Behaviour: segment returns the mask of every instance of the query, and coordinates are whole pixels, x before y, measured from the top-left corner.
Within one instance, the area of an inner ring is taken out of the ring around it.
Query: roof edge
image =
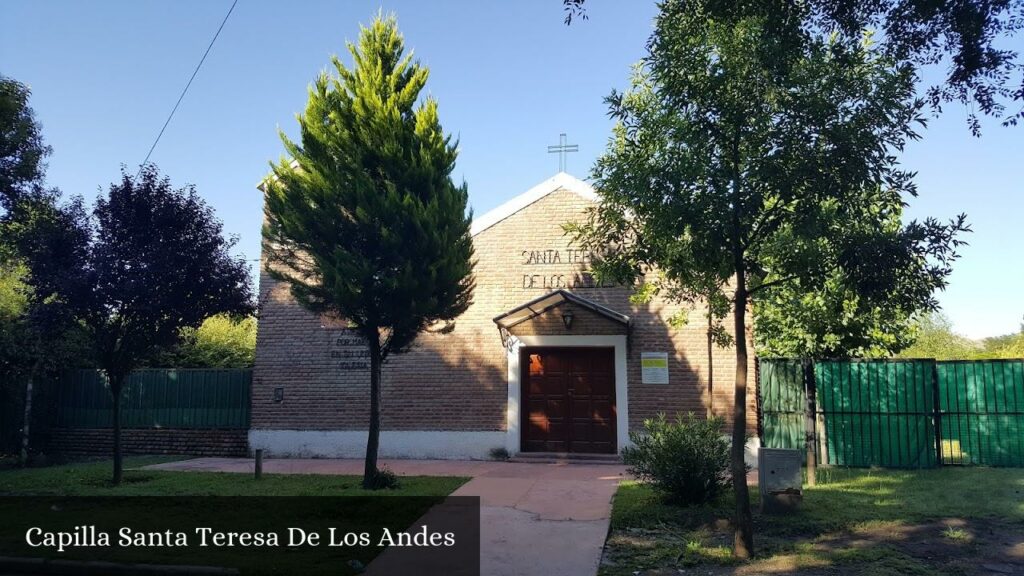
[[[594,201],[598,199],[597,193],[590,184],[565,172],[559,172],[554,176],[544,181],[493,209],[478,218],[474,218],[471,229],[471,235],[475,236],[518,212],[537,201],[558,190],[563,189],[574,193],[588,200]]]
[[[271,172],[257,183],[256,188],[258,190],[261,192],[266,193],[266,185],[268,181],[272,180],[276,181],[278,178],[272,169]],[[299,169],[299,163],[297,159],[292,159],[289,164],[292,169]]]
[[[547,311],[567,302],[577,305],[624,325],[629,326],[631,321],[629,316],[616,311],[603,305],[564,289],[557,289],[512,308],[493,318],[493,322],[503,328],[508,329],[537,317]],[[503,324],[502,320],[523,309],[530,309],[531,315],[510,324]],[[559,295],[562,299],[536,311],[531,307],[555,295]]]

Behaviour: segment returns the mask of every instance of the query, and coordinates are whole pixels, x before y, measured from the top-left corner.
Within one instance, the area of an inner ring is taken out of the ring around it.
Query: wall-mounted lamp
[[[571,329],[572,324],[574,316],[572,309],[566,309],[562,315],[563,324],[567,330]]]

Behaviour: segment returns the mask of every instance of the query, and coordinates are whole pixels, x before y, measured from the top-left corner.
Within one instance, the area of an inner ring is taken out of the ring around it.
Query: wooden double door
[[[520,364],[522,377],[521,387],[522,425],[521,447],[523,451],[542,452],[617,453],[614,348],[582,347],[528,347],[521,350]]]

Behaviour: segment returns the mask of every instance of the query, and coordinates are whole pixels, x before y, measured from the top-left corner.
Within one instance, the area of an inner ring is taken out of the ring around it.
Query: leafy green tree
[[[40,310],[45,306],[59,307],[60,303],[41,303],[36,300],[27,266],[20,262],[0,262],[0,375],[29,374],[35,369],[40,377],[53,374],[67,368],[94,366],[90,356],[90,345],[82,327],[73,317],[53,318],[40,318],[40,316],[51,316],[56,313],[52,310]],[[47,334],[38,333],[48,329],[54,332]]]
[[[24,465],[28,462],[32,443],[32,423],[41,416],[34,413],[35,385],[42,379],[69,368],[93,366],[88,338],[84,329],[60,301],[40,301],[35,298],[28,269],[20,260],[0,261],[0,386],[6,387],[5,396],[22,406],[22,421],[20,432],[19,462]],[[23,386],[19,389],[13,387],[15,383]]]
[[[253,316],[235,318],[225,314],[219,314],[205,319],[200,326],[184,328],[181,332],[179,342],[168,351],[160,354],[150,364],[154,366],[186,368],[247,368],[253,365],[255,353],[257,319]]]
[[[1024,325],[1022,329],[1007,342],[998,348],[996,352],[999,357],[1019,359],[1024,358]]]
[[[950,319],[939,311],[915,317],[911,329],[911,345],[895,355],[902,358],[934,358],[938,360],[975,360],[998,359],[1017,359],[1024,358],[1024,323],[1019,332],[977,340],[971,339],[956,332]]]
[[[123,170],[121,180],[110,185],[108,193],[97,200],[90,219],[80,203],[54,223],[53,232],[40,237],[57,251],[37,250],[29,261],[34,297],[40,301],[63,301],[81,322],[92,341],[97,366],[105,372],[112,398],[113,454],[113,484],[122,480],[121,423],[120,412],[123,386],[130,372],[159,350],[176,342],[182,329],[199,326],[209,316],[220,313],[247,314],[252,312],[249,271],[244,259],[229,254],[236,240],[224,238],[221,224],[191,185],[178,190],[150,164],[135,178]]]
[[[804,35],[798,20],[783,30],[765,14],[738,12],[727,18],[709,18],[714,2],[669,0],[662,3],[644,62],[636,71],[631,91],[608,97],[612,117],[617,120],[607,152],[598,160],[594,173],[600,202],[586,221],[570,228],[579,243],[592,247],[610,247],[596,271],[622,282],[657,284],[653,289],[679,300],[705,299],[711,286],[730,303],[736,356],[731,465],[736,504],[734,554],[745,559],[753,553],[753,532],[743,455],[747,414],[747,310],[772,289],[798,282],[802,290],[818,290],[838,271],[855,291],[871,300],[898,299],[908,308],[934,308],[933,290],[944,286],[957,245],[956,234],[965,228],[963,216],[945,225],[932,219],[895,226],[885,209],[916,193],[911,174],[899,170],[895,155],[914,134],[923,103],[914,99],[914,72],[880,55],[867,38],[857,43]],[[851,230],[846,223],[863,223]]]
[[[983,353],[983,346],[978,342],[956,333],[949,318],[940,312],[934,311],[915,318],[911,331],[913,344],[898,353],[896,357],[907,358],[934,358],[938,360],[951,360],[974,359]]]
[[[370,364],[370,414],[363,485],[378,486],[377,458],[380,424],[380,385],[382,364],[391,354],[405,351],[424,330],[451,330],[454,320],[469,306],[474,285],[467,185],[454,185],[451,176],[457,154],[456,143],[441,130],[435,99],[418,100],[429,71],[404,53],[404,42],[393,16],[378,17],[362,31],[357,45],[349,44],[355,67],[350,69],[334,56],[335,78],[323,72],[312,87],[305,112],[299,116],[301,144],[281,136],[289,157],[272,166],[274,177],[266,181],[264,250],[270,275],[289,284],[295,300],[311,311],[344,319],[367,341]]]
[[[89,337],[77,315],[76,302],[67,295],[80,293],[83,277],[80,272],[82,253],[80,249],[88,235],[77,226],[83,214],[80,200],[58,205],[58,192],[52,191],[40,194],[37,190],[21,197],[8,214],[17,261],[27,270],[21,287],[27,303],[24,315],[19,318],[19,345],[22,352],[21,373],[25,374],[24,411],[21,458],[24,463],[28,456],[35,382],[41,377],[69,367],[90,365]]]
[[[1008,358],[1019,359],[1024,358],[1024,323],[1023,321],[1018,332],[995,337],[985,338],[982,343],[984,350],[983,357],[990,358]]]
[[[29,352],[25,344],[26,325],[24,325],[28,304],[28,287],[24,282],[27,271],[21,263],[11,260],[0,261],[0,374],[9,375],[20,371],[28,362],[26,358]]]
[[[889,297],[889,293],[914,288],[910,285],[928,272],[926,259],[907,259],[893,273],[891,290],[884,292],[860,292],[853,277],[844,269],[833,269],[817,286],[804,286],[799,278],[765,292],[757,301],[754,310],[754,340],[760,356],[822,359],[828,358],[883,357],[902,351],[914,341],[914,318],[931,305],[931,301]],[[875,211],[889,220],[881,225],[887,233],[897,234],[901,225],[902,207],[898,202],[889,206],[877,205]],[[870,227],[877,225],[878,221],[857,219],[835,224],[851,233],[871,233],[862,229],[866,221]],[[875,201],[882,202],[894,200],[875,197]],[[840,218],[840,213],[832,213],[828,218]]]
[[[30,89],[17,81],[0,76],[0,301],[0,372],[26,376],[24,393],[14,395],[24,397],[24,418],[22,427],[21,462],[27,460],[31,428],[34,381],[45,374],[81,362],[84,342],[82,331],[64,300],[57,298],[40,298],[35,286],[42,268],[58,268],[72,254],[62,251],[69,239],[62,224],[75,210],[75,202],[61,207],[59,191],[44,186],[45,159],[51,152],[42,139],[41,129],[29,104]]]
[[[14,79],[0,76],[0,373],[11,374],[24,371],[33,364],[31,340],[28,336],[28,299],[27,272],[19,253],[19,240],[22,225],[12,213],[28,194],[41,188],[45,169],[45,159],[51,152],[43,140],[40,127],[29,104],[30,89]]]
[[[790,34],[794,22],[800,22],[803,34],[839,34],[844,41],[855,41],[867,30],[879,30],[882,38],[879,50],[888,58],[920,68],[942,65],[946,73],[945,81],[928,88],[928,98],[934,110],[939,111],[943,103],[958,102],[970,111],[968,124],[976,135],[980,133],[980,123],[975,110],[990,116],[1002,116],[1004,125],[1016,125],[1024,116],[1024,75],[1019,52],[1003,45],[1024,29],[1024,3],[1020,0],[972,1],[954,0],[810,0],[802,2],[787,0],[761,0],[742,2],[730,0],[698,2],[708,19],[729,20],[757,11],[764,16],[766,27],[778,33]],[[586,18],[586,0],[563,0],[567,25],[575,18]]]
[[[0,210],[8,211],[26,194],[40,186],[45,170],[45,158],[51,153],[51,149],[43,141],[41,129],[28,102],[31,92],[27,86],[15,80],[0,75]]]
[[[23,265],[16,261],[4,258],[0,260],[0,401],[14,407],[25,392],[21,387],[21,379],[14,377],[22,374],[24,366],[32,366],[31,349],[28,345],[27,304],[27,287],[24,282],[26,272]],[[21,444],[24,448],[23,464],[27,459],[28,455],[27,449],[28,439],[23,421]],[[7,451],[16,452],[14,441],[18,439],[12,437],[10,442],[0,443],[0,452]]]
[[[803,289],[798,282],[784,284],[766,293],[753,309],[755,344],[759,357],[810,358],[867,358],[884,357],[907,347],[913,339],[912,312],[902,309],[896,302],[892,307],[886,302],[872,303],[842,283],[842,278],[832,277],[814,290]]]

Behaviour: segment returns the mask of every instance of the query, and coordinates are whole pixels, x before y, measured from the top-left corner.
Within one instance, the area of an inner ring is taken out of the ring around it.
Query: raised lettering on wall
[[[369,351],[365,340],[355,332],[346,330],[338,332],[337,336],[333,339],[330,354],[332,361],[336,361],[339,368],[343,370],[369,370]]]
[[[595,255],[592,250],[570,248],[556,249],[521,250],[520,263],[524,267],[521,288],[549,291],[559,289],[600,288],[611,287],[612,283],[598,281],[589,268]]]

